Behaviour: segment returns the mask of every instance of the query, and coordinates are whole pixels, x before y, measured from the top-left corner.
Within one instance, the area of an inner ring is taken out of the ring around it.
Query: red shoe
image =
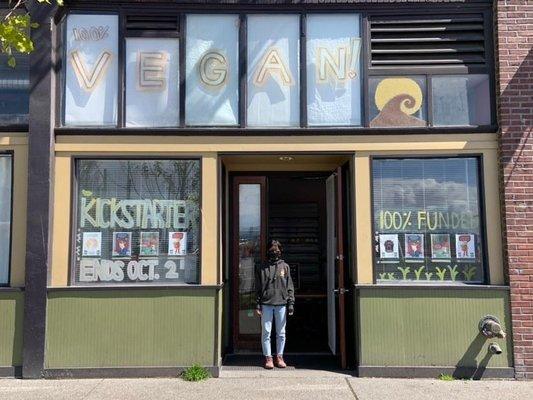
[[[278,368],[286,368],[287,366],[283,359],[283,356],[281,355],[277,355],[275,359],[275,366]]]
[[[274,368],[273,359],[272,357],[268,356],[265,357],[264,368],[270,370]]]

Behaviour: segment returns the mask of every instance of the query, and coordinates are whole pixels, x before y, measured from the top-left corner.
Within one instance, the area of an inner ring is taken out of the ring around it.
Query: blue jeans
[[[283,355],[286,337],[285,335],[286,323],[286,305],[279,306],[261,305],[261,309],[262,313],[261,317],[262,331],[262,348],[264,356],[272,356],[271,349],[271,332],[273,319],[275,319],[276,335],[277,355]]]

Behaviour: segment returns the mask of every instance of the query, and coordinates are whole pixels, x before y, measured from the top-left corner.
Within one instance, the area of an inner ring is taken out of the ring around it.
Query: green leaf
[[[11,56],[9,57],[7,62],[10,67],[15,68],[16,66],[16,62],[15,57]]]

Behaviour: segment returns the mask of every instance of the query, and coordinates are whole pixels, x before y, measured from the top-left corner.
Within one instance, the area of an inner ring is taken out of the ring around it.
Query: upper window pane
[[[310,14],[307,18],[307,87],[308,125],[361,125],[361,96],[360,53],[361,44],[360,35],[360,19],[358,14],[330,14],[326,15]]]
[[[433,122],[435,126],[449,126],[490,125],[491,121],[491,100],[488,75],[466,75],[462,76],[436,76],[432,78]]]
[[[479,199],[478,162],[476,158],[429,158],[425,159],[377,159],[373,161],[374,230],[376,243],[375,264],[376,281],[381,282],[399,282],[404,281],[431,282],[483,282],[483,246]]]
[[[12,156],[7,154],[0,154],[0,285],[7,285],[9,281],[10,250],[11,240],[11,233],[12,179]]]
[[[64,120],[66,125],[90,126],[95,125],[116,125],[117,120],[118,68],[118,15],[88,15],[72,14],[67,17],[66,28],[66,41],[65,114]]]
[[[76,284],[144,284],[199,283],[200,233],[200,160],[78,160],[77,165],[77,223],[74,247],[75,260],[73,277]]]
[[[238,113],[239,84],[238,75],[239,17],[235,15],[187,15],[187,34],[186,71],[187,75],[186,96],[186,125],[207,125],[230,126],[238,124]]]
[[[250,15],[247,20],[248,34],[248,63],[247,124],[251,127],[273,127],[300,126],[299,108],[299,15]]]
[[[16,65],[15,69],[7,65],[8,58],[4,55],[0,55],[0,125],[15,124],[28,124],[29,100],[29,56],[22,54],[15,54]]]
[[[426,99],[426,83],[424,77],[410,76],[404,76],[402,77],[389,77],[369,78],[369,113],[370,127],[422,127],[427,126]]]
[[[178,39],[166,39],[128,38],[126,42],[126,127],[170,127],[179,125],[179,43]]]

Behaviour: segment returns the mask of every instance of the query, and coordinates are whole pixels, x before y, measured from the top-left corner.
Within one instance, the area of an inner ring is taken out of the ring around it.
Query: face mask
[[[268,254],[270,262],[271,261],[276,261],[280,259],[281,253],[278,251],[280,250],[269,250]]]

